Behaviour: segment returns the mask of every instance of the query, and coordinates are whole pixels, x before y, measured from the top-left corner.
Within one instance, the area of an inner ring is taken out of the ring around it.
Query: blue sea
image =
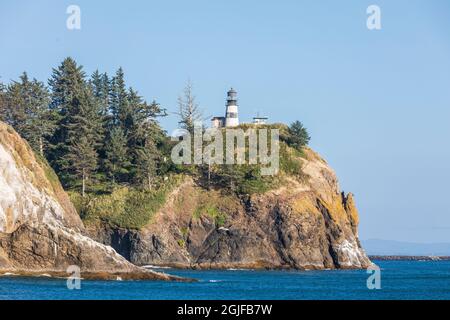
[[[170,269],[160,270],[171,274],[198,279],[199,281],[193,283],[152,281],[94,281],[82,280],[80,290],[68,290],[66,280],[41,277],[28,278],[16,277],[0,277],[0,299],[326,299],[450,299],[450,261],[374,261],[381,269],[381,289],[367,289],[367,280],[370,275],[364,270],[318,271],[206,270],[201,271]]]

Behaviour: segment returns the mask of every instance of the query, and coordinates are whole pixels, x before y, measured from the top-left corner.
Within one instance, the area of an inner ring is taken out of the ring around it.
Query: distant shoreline
[[[369,255],[369,259],[372,260],[394,260],[415,261],[446,261],[450,260],[450,256],[423,256],[401,255]]]

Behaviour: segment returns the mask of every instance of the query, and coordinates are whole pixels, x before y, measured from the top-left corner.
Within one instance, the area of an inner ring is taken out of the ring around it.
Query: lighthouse
[[[211,120],[211,127],[216,128],[231,127],[235,127],[239,125],[238,113],[237,94],[235,90],[232,88],[227,92],[226,109],[225,117],[213,117]]]
[[[239,125],[238,110],[237,97],[237,93],[232,87],[227,93],[226,111],[225,122],[225,127],[234,127]]]
[[[211,128],[217,128],[234,127],[239,126],[238,108],[237,99],[237,92],[232,88],[227,92],[226,105],[226,111],[225,116],[216,116],[211,119]],[[256,126],[259,125],[263,125],[267,124],[268,118],[266,117],[262,117],[258,114],[253,120],[252,124]]]

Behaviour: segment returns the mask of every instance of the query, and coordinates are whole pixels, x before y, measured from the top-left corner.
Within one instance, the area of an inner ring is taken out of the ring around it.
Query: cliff
[[[32,274],[43,271],[63,274],[69,265],[77,265],[91,277],[107,277],[113,274],[122,274],[126,278],[165,279],[172,279],[170,276],[153,272],[148,272],[131,264],[110,247],[96,242],[85,235],[85,228],[77,213],[54,173],[44,161],[35,156],[30,147],[12,128],[0,122],[0,270],[14,271],[20,274]]]
[[[301,162],[301,169],[305,176],[301,179],[286,174],[280,186],[264,193],[240,196],[222,188],[206,189],[195,178],[187,177],[170,193],[162,207],[156,212],[145,226],[139,229],[124,229],[101,220],[87,225],[90,236],[102,243],[110,245],[131,262],[138,265],[158,265],[197,268],[277,268],[322,269],[365,268],[371,263],[361,247],[357,234],[358,214],[352,194],[343,195],[340,191],[335,173],[322,158],[310,149],[305,149]]]
[[[91,220],[85,227],[73,205],[61,186],[55,174],[43,159],[36,157],[29,146],[9,127],[0,122],[0,271],[12,270],[26,274],[47,271],[60,275],[70,265],[78,265],[87,277],[91,277],[120,274],[122,278],[151,279],[178,279],[167,275],[144,271],[134,265],[158,265],[197,268],[277,268],[322,269],[365,268],[371,263],[360,245],[357,232],[358,214],[352,194],[345,195],[340,191],[335,173],[322,158],[310,149],[305,149],[301,157],[292,162],[301,166],[301,176],[283,173],[276,184],[262,192],[247,194],[238,194],[225,188],[217,187],[208,188],[195,176],[184,176],[164,198],[159,197],[160,206],[149,206],[157,211],[145,215],[149,219],[138,228],[123,228],[101,217]],[[106,206],[107,211],[118,211],[114,206]],[[143,205],[140,211],[146,211],[148,207]]]

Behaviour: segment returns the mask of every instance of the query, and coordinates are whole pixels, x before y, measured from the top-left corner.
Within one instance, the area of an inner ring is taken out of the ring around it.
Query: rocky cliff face
[[[35,157],[28,144],[22,140],[12,128],[0,122],[0,270],[9,270],[34,271],[38,270],[53,271],[65,271],[69,265],[78,265],[82,271],[97,272],[144,272],[130,263],[110,247],[99,243],[84,235],[85,231],[83,224],[52,170],[42,161]],[[147,278],[168,278],[167,276],[154,273],[146,273]]]
[[[164,207],[157,213],[149,224],[141,230],[127,230],[103,224],[92,225],[87,228],[91,236],[101,242],[110,245],[130,261],[139,265],[168,265],[182,267],[215,268],[288,268],[311,269],[364,268],[371,264],[360,244],[357,236],[358,215],[352,194],[345,195],[340,192],[336,176],[327,163],[311,150],[308,149],[302,165],[308,179],[299,180],[287,176],[283,187],[262,194],[245,197],[238,197],[221,190],[205,190],[188,178],[171,194]]]
[[[86,229],[52,170],[42,161],[35,157],[29,146],[9,127],[0,122],[0,270],[53,271],[64,272],[69,265],[79,265],[83,271],[138,273],[143,271],[129,262],[139,265],[169,265],[183,267],[214,268],[288,268],[308,269],[365,268],[371,263],[360,246],[357,234],[358,214],[351,194],[345,195],[340,192],[335,173],[319,156],[309,149],[305,151],[306,156],[302,161],[302,170],[306,175],[305,180],[286,176],[281,187],[263,194],[239,197],[223,189],[207,190],[188,177],[170,195],[165,204],[142,230],[128,230],[101,223],[90,224]],[[137,278],[170,279],[169,276],[150,272]],[[93,241],[92,237],[104,244]]]

